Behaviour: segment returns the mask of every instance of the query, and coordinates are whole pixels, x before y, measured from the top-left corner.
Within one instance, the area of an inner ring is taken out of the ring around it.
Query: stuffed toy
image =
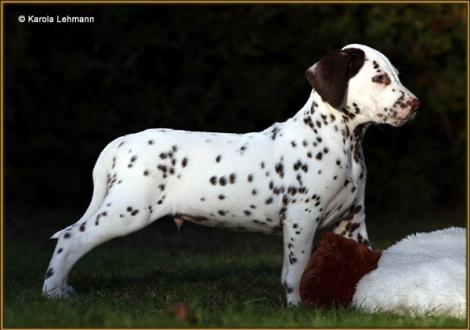
[[[381,311],[416,316],[446,315],[459,318],[466,318],[466,229],[453,227],[428,233],[421,233],[410,235],[383,251],[374,251],[357,242],[333,233],[324,233],[313,254],[301,278],[300,293],[303,304],[325,308],[337,306],[352,306],[367,312]]]

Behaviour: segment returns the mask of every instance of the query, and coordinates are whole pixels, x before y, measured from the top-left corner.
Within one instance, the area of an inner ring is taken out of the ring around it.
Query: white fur
[[[449,228],[428,233],[420,233],[409,236],[385,250],[378,263],[378,268],[367,274],[358,282],[353,300],[353,305],[368,312],[384,311],[402,314],[407,313],[414,315],[448,315],[464,319],[466,312],[466,230],[462,228]]]

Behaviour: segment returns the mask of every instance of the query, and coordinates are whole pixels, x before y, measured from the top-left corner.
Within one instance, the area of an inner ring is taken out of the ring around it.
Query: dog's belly
[[[195,219],[193,221],[201,225],[223,227],[240,230],[255,231],[259,231],[269,233],[275,232],[280,230],[280,199],[267,189],[260,187],[247,190],[250,185],[244,184],[239,187],[231,187],[224,189],[213,189],[216,191],[198,191],[198,193],[203,193],[204,197],[199,198],[197,193],[194,198],[181,198],[181,193],[175,193],[175,197],[173,200],[176,217],[182,215]],[[252,193],[254,189],[258,190],[255,196]]]
[[[205,216],[196,216],[185,214],[175,214],[175,221],[179,227],[180,225],[179,221],[188,221],[203,226],[225,228],[232,230],[241,231],[255,232],[267,234],[274,234],[274,235],[282,233],[282,225],[278,215],[271,217],[262,217],[255,214],[251,217],[242,215],[238,215],[233,214],[229,217],[223,217],[212,214]]]

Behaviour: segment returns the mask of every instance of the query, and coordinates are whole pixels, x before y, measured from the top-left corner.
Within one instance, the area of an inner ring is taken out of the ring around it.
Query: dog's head
[[[397,70],[383,54],[367,46],[358,44],[351,44],[338,51],[331,52],[307,70],[306,75],[312,86],[324,101],[340,111],[346,111],[350,114],[365,116],[366,121],[377,123],[388,123],[395,126],[400,126],[413,117],[420,104],[419,99],[400,83]]]

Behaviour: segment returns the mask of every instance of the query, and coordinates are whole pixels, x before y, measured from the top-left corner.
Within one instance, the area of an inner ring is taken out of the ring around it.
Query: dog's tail
[[[79,223],[93,215],[98,209],[106,196],[108,190],[107,179],[107,174],[109,169],[111,168],[113,151],[115,151],[118,144],[122,142],[123,137],[120,137],[107,145],[100,154],[97,160],[93,170],[93,193],[91,201],[86,211],[82,217],[76,222]],[[67,227],[57,232],[51,236],[51,239],[55,239],[59,238],[62,233],[70,227]]]

